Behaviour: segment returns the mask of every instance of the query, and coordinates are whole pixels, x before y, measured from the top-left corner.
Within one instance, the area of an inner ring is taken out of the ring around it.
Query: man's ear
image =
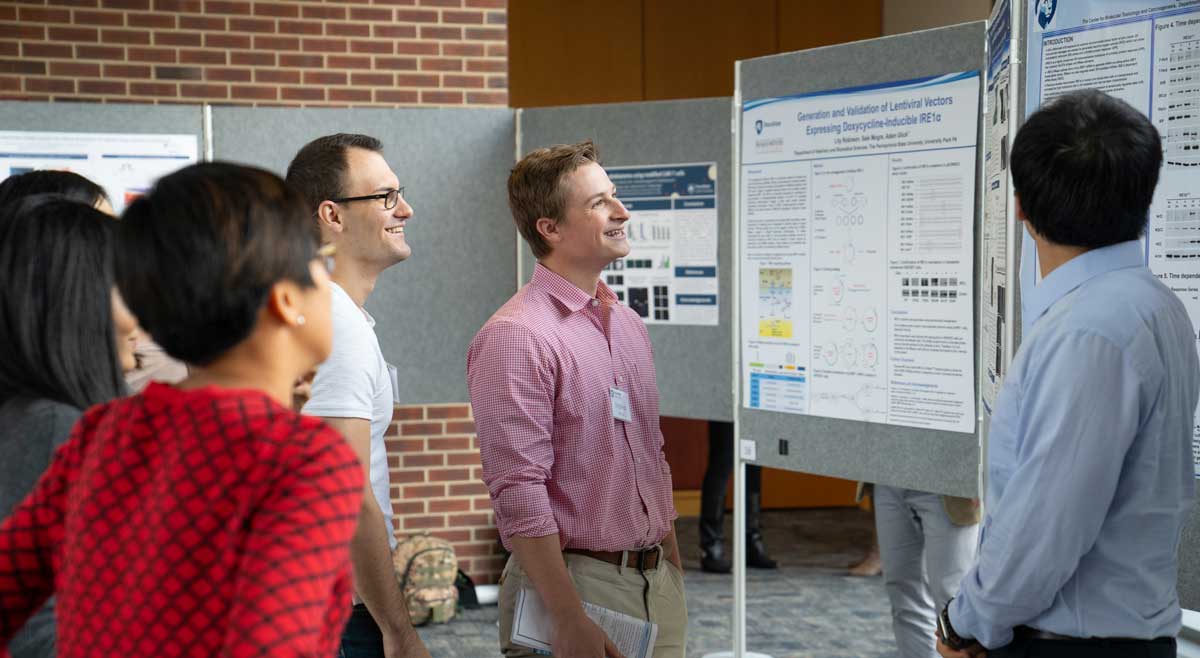
[[[546,243],[552,246],[560,243],[562,239],[562,235],[559,229],[558,222],[552,218],[542,217],[536,221],[535,227]]]
[[[1015,213],[1018,220],[1024,227],[1030,237],[1037,241],[1041,241],[1043,238],[1034,227],[1022,207],[1019,196],[1014,194],[1015,208]]]
[[[330,231],[336,233],[340,233],[345,228],[337,204],[331,201],[327,200],[321,202],[317,210],[317,219],[323,233]]]

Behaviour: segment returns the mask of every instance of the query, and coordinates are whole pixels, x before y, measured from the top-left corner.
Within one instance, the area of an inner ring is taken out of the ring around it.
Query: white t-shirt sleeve
[[[311,395],[301,412],[307,415],[327,417],[373,419],[373,395],[378,384],[375,380],[378,375],[372,359],[371,330],[360,310],[349,299],[335,292],[332,301],[333,331],[333,347],[330,357],[319,367],[311,388]]]

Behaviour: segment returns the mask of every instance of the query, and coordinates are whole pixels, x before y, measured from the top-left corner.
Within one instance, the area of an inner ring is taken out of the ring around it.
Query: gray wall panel
[[[199,152],[203,154],[203,144],[200,140],[202,129],[202,111],[199,105],[166,105],[75,103],[60,102],[50,103],[14,101],[0,103],[0,130],[82,132],[195,134],[198,139]]]
[[[729,133],[731,102],[729,98],[709,99],[565,107],[524,110],[521,116],[521,154],[546,145],[577,142],[590,137],[597,142],[604,165],[625,166],[714,161],[718,170],[718,220],[719,326],[689,326],[647,325],[654,348],[662,415],[707,420],[733,420],[731,348],[732,305],[731,142]],[[529,281],[536,260],[522,240],[521,281]]]
[[[414,253],[410,259],[384,272],[366,306],[377,321],[376,329],[385,357],[399,368],[401,401],[407,404],[458,402],[468,401],[465,379],[465,356],[470,340],[491,314],[516,291],[515,233],[506,208],[505,182],[513,161],[515,134],[511,109],[324,109],[223,107],[214,109],[215,158],[259,165],[282,174],[296,151],[314,137],[337,132],[362,132],[383,140],[386,158],[398,176],[416,213],[405,231]]]
[[[831,476],[869,481],[944,494],[975,496],[978,491],[979,444],[975,434],[937,431],[748,409],[737,409],[740,438],[756,440],[758,464]],[[985,68],[986,24],[981,21],[943,28],[739,62],[742,101],[888,82]],[[779,439],[789,440],[788,455],[779,455]],[[982,201],[977,196],[975,214],[978,235]],[[975,282],[982,280],[976,266]],[[979,311],[977,289],[975,317]]]

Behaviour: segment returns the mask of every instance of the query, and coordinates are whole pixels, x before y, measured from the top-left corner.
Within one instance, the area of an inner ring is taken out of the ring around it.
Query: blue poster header
[[[617,189],[618,196],[622,201],[651,198],[712,196],[716,194],[715,167],[709,164],[685,164],[647,167],[616,167],[606,168],[607,173]]]

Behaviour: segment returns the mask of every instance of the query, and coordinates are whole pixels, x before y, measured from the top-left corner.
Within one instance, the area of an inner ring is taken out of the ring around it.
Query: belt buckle
[[[647,557],[651,554],[656,554],[657,558],[653,568],[660,568],[663,562],[664,552],[661,543],[640,550],[638,554],[638,567],[639,571],[643,572],[650,568],[647,564]]]

